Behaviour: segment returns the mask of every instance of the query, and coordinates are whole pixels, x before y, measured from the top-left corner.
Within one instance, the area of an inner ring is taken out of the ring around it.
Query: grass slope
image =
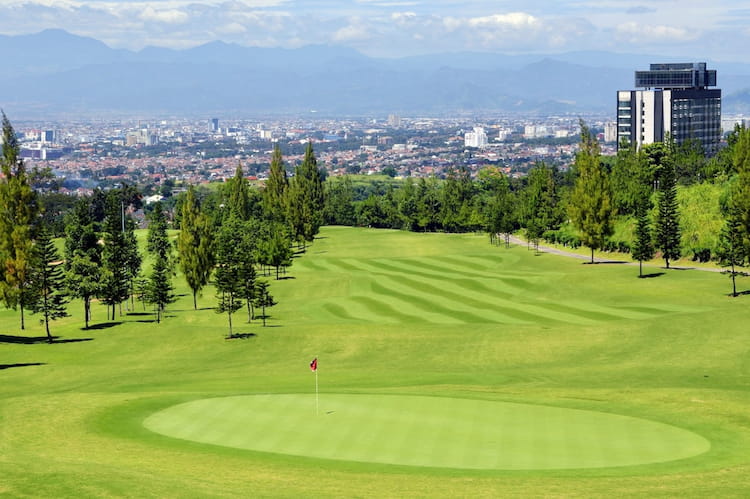
[[[51,332],[66,342],[49,345],[33,339],[44,335],[35,318],[24,333],[18,331],[18,312],[0,310],[0,494],[15,496],[296,496],[311,491],[323,496],[496,496],[501,495],[746,496],[750,490],[750,421],[747,417],[750,358],[747,298],[727,298],[727,278],[710,272],[672,271],[653,279],[637,279],[632,268],[620,265],[590,265],[550,255],[536,255],[522,247],[506,249],[490,246],[484,236],[428,234],[327,227],[306,254],[295,260],[289,279],[272,282],[272,292],[279,302],[266,329],[258,321],[238,327],[249,339],[225,341],[226,318],[208,310],[192,311],[191,295],[180,281],[181,300],[169,307],[165,321],[158,325],[139,308],[107,324],[104,307],[94,309],[94,329],[83,331],[79,303],[70,305],[74,316],[53,323]],[[161,410],[194,400],[242,395],[304,392],[314,387],[307,364],[314,355],[320,358],[321,394],[397,395],[524,404],[610,413],[672,425],[699,434],[711,443],[708,452],[678,461],[595,469],[512,471],[440,469],[324,459],[221,447],[167,437],[145,429],[142,421]],[[208,291],[198,307],[212,307],[215,301]]]

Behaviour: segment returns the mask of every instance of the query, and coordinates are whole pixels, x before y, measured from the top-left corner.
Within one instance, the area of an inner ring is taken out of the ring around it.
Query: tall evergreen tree
[[[235,217],[230,217],[220,228],[215,241],[215,257],[216,267],[214,275],[214,281],[217,293],[218,304],[216,309],[216,313],[227,313],[229,326],[228,338],[233,336],[233,324],[232,315],[243,306],[242,296],[243,288],[243,281],[240,272],[241,261],[244,257],[241,252],[237,243],[237,236],[242,230],[242,222]]]
[[[677,199],[677,188],[673,162],[668,158],[660,164],[659,173],[658,210],[655,225],[655,236],[656,248],[660,251],[665,262],[666,268],[669,268],[670,260],[678,259],[681,255],[681,235],[679,223],[679,213]]]
[[[228,182],[227,202],[228,214],[236,217],[241,220],[249,220],[251,208],[250,205],[250,199],[249,186],[244,174],[242,166],[238,161],[234,177]]]
[[[129,242],[129,238],[123,226],[127,226],[124,220],[123,209],[119,193],[111,190],[106,199],[106,214],[102,227],[102,239],[103,243],[102,254],[102,285],[99,296],[102,302],[109,307],[110,312],[108,316],[111,320],[115,320],[116,306],[128,298],[129,294],[132,270],[131,266],[133,257]]]
[[[147,240],[147,249],[153,259],[153,265],[147,288],[147,301],[156,307],[157,324],[160,321],[167,304],[172,303],[175,299],[171,279],[174,273],[173,267],[172,244],[168,237],[166,219],[161,202],[156,202],[150,216]]]
[[[283,221],[286,213],[286,199],[289,186],[289,182],[280,147],[277,142],[274,147],[269,172],[269,176],[266,182],[263,192],[263,204],[266,215],[272,219],[278,221]]]
[[[32,253],[33,225],[39,212],[36,195],[30,185],[24,163],[20,156],[20,147],[14,129],[3,111],[2,116],[2,155],[0,159],[0,169],[2,173],[0,180],[0,295],[6,307],[14,309],[20,308],[20,327],[25,330],[24,312]]]
[[[603,247],[607,239],[613,232],[614,209],[608,175],[600,161],[600,148],[597,140],[581,119],[580,125],[581,131],[581,138],[580,149],[576,156],[575,166],[576,180],[569,204],[569,214],[574,225],[580,231],[582,243],[591,249],[591,263],[594,263],[594,251]]]
[[[199,205],[195,195],[195,190],[193,186],[189,186],[181,208],[181,229],[177,241],[177,245],[180,268],[193,295],[194,309],[197,309],[197,296],[209,280],[213,265],[212,241],[213,241],[211,225],[208,217],[201,213]]]
[[[720,265],[731,268],[728,273],[732,281],[732,296],[737,297],[736,276],[748,274],[738,271],[736,267],[744,264],[748,259],[748,247],[745,240],[745,235],[743,225],[742,215],[736,206],[730,206],[725,223],[720,233],[717,254]]]
[[[295,169],[295,183],[301,192],[296,193],[300,198],[303,223],[302,237],[308,242],[312,242],[320,227],[323,223],[323,212],[325,204],[325,197],[322,172],[319,170],[313,149],[312,142],[308,142],[302,163]]]
[[[101,248],[93,219],[90,212],[90,202],[85,199],[80,199],[66,218],[65,257],[65,268],[67,285],[72,297],[83,300],[85,329],[88,329],[91,316],[91,299],[100,294],[102,276],[101,263]]]
[[[637,223],[636,221],[635,240],[632,249],[631,257],[639,262],[639,277],[643,277],[642,266],[643,260],[650,260],[654,255],[654,250],[653,239],[649,217],[649,203],[645,197],[639,204],[636,209]]]
[[[39,232],[33,250],[32,266],[31,270],[29,291],[28,295],[30,299],[29,305],[32,313],[41,313],[49,344],[53,341],[49,328],[49,322],[64,317],[68,316],[67,310],[68,294],[65,284],[62,262],[59,255],[47,230],[43,227]]]

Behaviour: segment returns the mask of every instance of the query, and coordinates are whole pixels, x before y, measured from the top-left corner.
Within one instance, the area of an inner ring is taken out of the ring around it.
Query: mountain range
[[[216,41],[182,51],[151,46],[136,52],[111,48],[96,39],[77,36],[61,30],[46,30],[32,35],[0,36],[0,51],[4,71],[0,72],[0,105],[6,112],[27,117],[128,115],[225,116],[291,115],[315,111],[321,116],[445,114],[466,113],[554,113],[612,112],[616,90],[632,88],[634,69],[647,69],[650,62],[673,62],[675,58],[593,51],[542,55],[512,55],[468,52],[436,54],[389,59],[371,58],[353,49],[335,46],[308,46],[296,49],[247,47]],[[725,97],[724,113],[750,109],[750,64],[707,63],[718,71],[719,85]]]

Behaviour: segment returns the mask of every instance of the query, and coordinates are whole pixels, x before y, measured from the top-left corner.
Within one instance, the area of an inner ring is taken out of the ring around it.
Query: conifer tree
[[[268,178],[263,193],[263,202],[265,213],[272,219],[278,221],[283,221],[285,217],[286,207],[286,199],[289,187],[289,182],[282,156],[280,147],[277,142],[274,147]]]
[[[642,266],[643,261],[653,259],[654,250],[652,234],[649,217],[649,209],[647,198],[645,198],[636,206],[636,213],[637,219],[635,233],[635,240],[632,249],[631,257],[639,262],[639,277],[643,277]]]
[[[110,191],[106,199],[106,214],[103,224],[102,239],[103,243],[102,254],[102,284],[99,297],[103,303],[109,307],[108,318],[114,321],[116,306],[128,298],[134,257],[129,237],[123,229],[124,221],[121,200],[117,191]]]
[[[585,124],[581,121],[581,140],[580,149],[576,156],[575,166],[576,180],[569,204],[569,213],[572,221],[581,234],[581,240],[583,244],[591,249],[591,263],[594,263],[594,251],[603,247],[607,239],[613,232],[613,224],[614,212],[611,189],[608,176],[600,161],[600,150],[598,142]]]
[[[746,273],[738,271],[736,267],[744,264],[748,259],[748,247],[745,241],[742,215],[739,209],[735,206],[731,206],[728,211],[726,220],[719,236],[719,244],[717,250],[717,254],[720,265],[731,268],[728,273],[732,281],[732,296],[737,297],[736,278],[739,275],[746,275]]]
[[[167,304],[172,303],[175,299],[171,279],[174,273],[173,268],[172,245],[168,237],[166,219],[161,202],[156,202],[150,216],[147,240],[147,250],[152,256],[154,261],[147,289],[147,301],[156,307],[157,324],[160,320]]]
[[[241,163],[238,162],[234,177],[229,181],[227,197],[228,197],[228,211],[230,216],[234,216],[241,220],[248,220],[250,216],[250,196],[248,183],[245,177]]]
[[[65,268],[67,285],[72,297],[79,298],[83,301],[85,329],[88,329],[91,316],[91,299],[100,294],[101,280],[101,247],[98,242],[99,238],[95,231],[93,219],[90,212],[90,202],[85,199],[79,199],[73,209],[66,218],[65,257]]]
[[[233,324],[232,315],[243,306],[242,296],[243,288],[243,282],[239,268],[244,257],[237,242],[237,234],[241,233],[243,223],[234,216],[230,217],[220,228],[215,241],[215,256],[216,268],[214,274],[214,281],[217,293],[218,304],[216,309],[216,313],[227,313],[229,325],[228,339],[233,336]]]
[[[189,186],[181,210],[181,229],[177,241],[180,268],[193,294],[194,309],[197,309],[197,296],[208,282],[213,266],[212,240],[213,242],[210,220],[201,211],[195,195],[195,190],[193,186]]]
[[[30,275],[29,294],[29,307],[33,313],[41,313],[49,343],[53,343],[53,338],[50,333],[49,322],[68,315],[67,310],[68,294],[65,284],[62,262],[58,252],[53,243],[46,228],[42,227],[37,237],[33,250],[32,265]]]
[[[36,194],[31,188],[25,166],[20,156],[20,147],[14,129],[3,111],[2,116],[2,155],[0,159],[0,170],[2,174],[0,181],[0,295],[6,307],[14,309],[20,308],[20,328],[25,330],[24,311],[26,307],[26,294],[32,255],[33,225],[39,211]]]
[[[666,268],[669,268],[670,260],[678,259],[681,255],[681,235],[679,223],[679,213],[677,199],[677,188],[673,162],[668,158],[660,164],[659,175],[658,210],[655,225],[655,236],[656,248],[660,251],[665,262]]]
[[[300,207],[302,222],[301,226],[302,230],[301,237],[308,242],[312,242],[323,222],[323,213],[325,202],[322,174],[317,165],[317,160],[314,153],[312,143],[308,142],[302,163],[296,168],[294,182],[298,190],[294,194],[299,197],[298,203]]]

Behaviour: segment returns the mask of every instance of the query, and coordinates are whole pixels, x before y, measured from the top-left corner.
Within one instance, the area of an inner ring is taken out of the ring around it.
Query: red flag
[[[315,372],[317,369],[317,358],[315,358],[311,361],[310,366],[311,371]]]

